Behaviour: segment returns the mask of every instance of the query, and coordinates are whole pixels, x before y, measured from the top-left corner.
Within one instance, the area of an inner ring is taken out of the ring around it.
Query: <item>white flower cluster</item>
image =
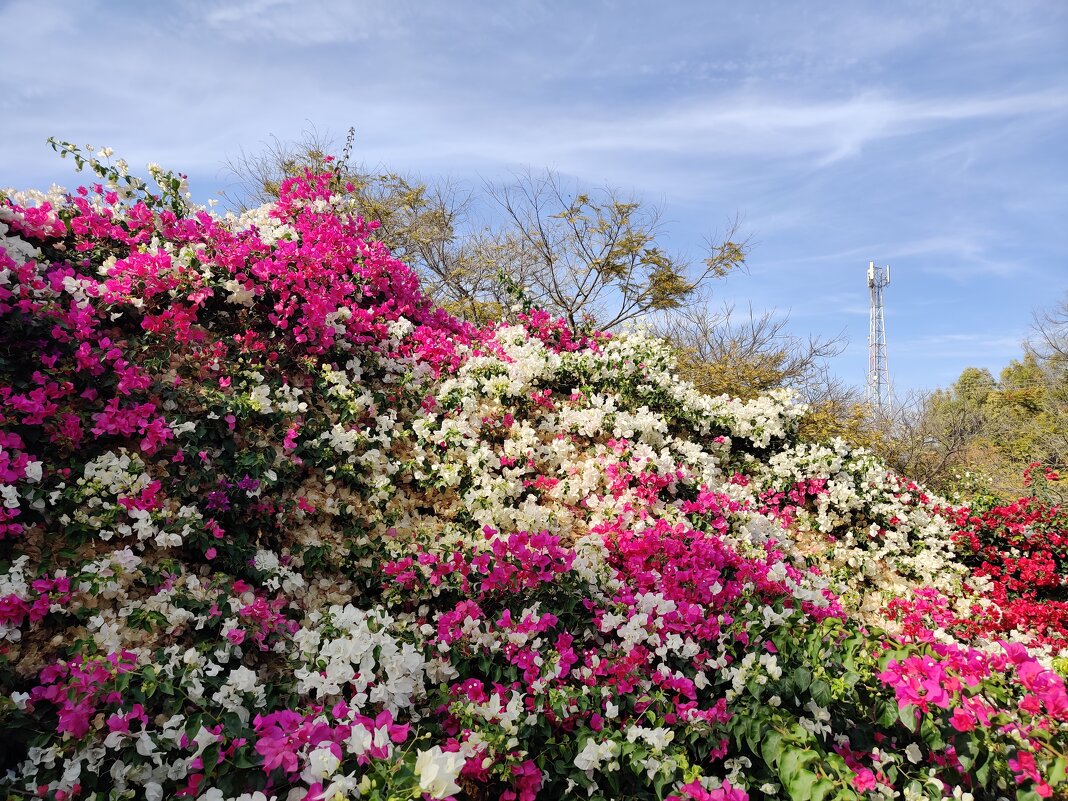
[[[96,496],[136,496],[149,484],[151,480],[140,457],[130,453],[123,447],[116,451],[108,451],[86,463],[82,478],[78,479],[77,484],[86,488],[86,492]],[[99,506],[100,502],[89,505]]]
[[[64,512],[58,518],[62,525],[74,523],[94,531],[99,539],[106,541],[136,536],[136,546],[143,549],[150,542],[161,548],[179,547],[202,520],[201,512],[191,504],[157,512],[125,506],[119,500],[135,498],[152,483],[144,463],[139,456],[121,448],[117,451],[105,452],[86,464],[82,476],[75,481],[74,490],[78,505],[71,514]],[[58,499],[60,492],[56,490],[50,497],[52,504]],[[61,483],[60,490],[66,489],[66,485]]]
[[[266,687],[259,683],[256,672],[242,665],[230,671],[225,683],[212,697],[212,701],[226,711],[236,713],[243,724],[247,724],[250,717],[250,710],[262,708],[266,700]]]
[[[823,557],[855,586],[837,588],[856,599],[857,576],[876,591],[857,603],[875,612],[888,598],[905,592],[909,587],[923,584],[953,594],[959,593],[964,569],[954,557],[951,522],[937,510],[947,502],[905,481],[888,470],[874,455],[862,450],[854,451],[840,439],[826,445],[800,444],[776,453],[752,471],[756,478],[749,492],[765,489],[787,489],[798,481],[823,480],[826,489],[812,500],[813,509],[799,508],[793,527],[795,532],[808,530],[835,537]]]
[[[411,707],[425,692],[425,665],[421,652],[410,643],[399,641],[390,632],[395,620],[381,609],[362,610],[348,604],[331,606],[325,614],[313,613],[309,620],[310,627],[301,628],[293,637],[298,646],[300,662],[294,673],[299,691],[323,701],[337,698],[346,687],[346,695],[357,709],[378,704],[393,712]]]
[[[275,591],[281,590],[288,594],[293,594],[303,589],[306,585],[305,578],[290,565],[282,564],[278,554],[273,551],[265,549],[259,549],[253,559],[253,568],[268,575],[263,583],[266,588]]]
[[[266,244],[270,245],[282,240],[293,240],[296,236],[296,231],[276,215],[271,213],[274,207],[271,203],[243,212],[238,218],[229,213],[224,220],[235,230],[254,228],[262,241]]]
[[[518,740],[516,736],[519,732],[520,723],[526,720],[525,694],[513,690],[509,693],[507,702],[504,701],[501,694],[496,692],[491,693],[485,702],[464,701],[453,706],[453,711],[462,711],[464,715],[487,722],[498,728],[509,737],[507,743],[508,747],[518,747]]]
[[[438,746],[433,746],[427,750],[420,750],[416,759],[415,772],[418,777],[420,790],[432,799],[444,799],[461,791],[456,781],[464,764],[464,758],[462,754],[454,752],[445,752]]]
[[[595,772],[602,770],[606,772],[611,772],[619,769],[620,765],[618,759],[621,749],[620,743],[611,739],[600,741],[590,738],[586,742],[583,748],[576,756],[574,762],[575,767],[585,772],[588,778],[592,779]]]
[[[633,725],[626,729],[626,741],[633,743],[640,740],[655,750],[662,751],[674,740],[675,732],[665,727],[659,727],[651,729]]]

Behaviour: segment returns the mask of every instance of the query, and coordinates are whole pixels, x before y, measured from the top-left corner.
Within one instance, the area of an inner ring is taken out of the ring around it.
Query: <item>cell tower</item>
[[[867,272],[867,279],[870,296],[869,359],[867,393],[868,402],[876,409],[883,410],[889,405],[891,392],[887,360],[883,294],[883,289],[890,284],[890,267],[877,268],[874,261],[870,261]]]

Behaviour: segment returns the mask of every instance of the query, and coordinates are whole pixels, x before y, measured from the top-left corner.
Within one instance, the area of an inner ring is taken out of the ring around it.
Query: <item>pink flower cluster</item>
[[[707,791],[699,782],[693,781],[681,787],[678,794],[669,795],[665,801],[748,801],[749,795],[743,790],[734,787],[727,781],[720,787]]]
[[[576,555],[560,545],[560,538],[547,532],[516,531],[506,536],[498,536],[495,530],[486,527],[484,534],[490,541],[490,549],[467,558],[459,552],[443,559],[437,554],[417,548],[416,556],[385,562],[383,572],[404,588],[411,589],[424,578],[432,586],[439,586],[448,576],[465,592],[472,592],[479,599],[491,594],[499,595],[518,592],[552,582],[559,575],[569,571]]]
[[[341,760],[349,753],[354,753],[357,763],[366,765],[373,759],[388,759],[394,744],[403,744],[409,736],[409,725],[395,723],[391,713],[385,710],[373,718],[353,713],[343,702],[330,709],[330,715],[336,723],[329,722],[318,715],[303,715],[290,710],[283,710],[265,715],[257,715],[253,721],[256,734],[255,749],[263,758],[263,771],[269,775],[278,770],[281,776],[290,777],[300,772],[302,763],[299,755],[326,745]]]
[[[24,622],[38,623],[48,615],[53,605],[64,605],[71,599],[71,582],[68,576],[59,576],[52,578],[43,576],[31,582],[32,594],[26,597],[13,593],[0,598],[0,624],[12,627],[21,627]]]
[[[40,683],[30,692],[30,703],[35,706],[48,702],[57,708],[58,718],[57,731],[78,738],[85,736],[90,728],[90,722],[99,705],[119,703],[122,695],[108,687],[116,675],[135,670],[137,659],[135,654],[126,652],[108,654],[105,658],[84,659],[80,656],[68,661],[55,663],[44,668],[39,675]]]

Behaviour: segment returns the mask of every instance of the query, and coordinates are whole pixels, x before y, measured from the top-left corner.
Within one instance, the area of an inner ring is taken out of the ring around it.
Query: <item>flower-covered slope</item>
[[[1046,652],[1026,649],[1019,630],[996,642],[963,625],[987,587],[954,556],[955,514],[863,453],[794,441],[798,408],[782,393],[747,402],[702,396],[676,377],[667,347],[643,334],[584,336],[539,311],[482,330],[453,319],[421,297],[413,273],[372,240],[328,175],[289,181],[278,203],[238,218],[219,219],[182,202],[180,180],[158,172],[159,197],[117,168],[89,160],[102,182],[69,195],[14,194],[0,205],[0,633],[0,788],[19,798],[461,799],[1028,798],[1048,795],[1064,781],[1068,695]]]

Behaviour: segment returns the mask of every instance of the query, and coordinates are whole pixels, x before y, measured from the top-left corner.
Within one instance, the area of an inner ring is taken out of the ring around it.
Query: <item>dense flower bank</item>
[[[421,297],[413,273],[371,238],[372,226],[350,216],[330,174],[288,181],[278,202],[238,218],[217,218],[183,201],[181,180],[157,170],[158,195],[116,167],[88,159],[101,182],[73,193],[14,193],[0,204],[0,722],[5,743],[0,787],[21,797],[238,799],[489,798],[809,799],[1045,797],[1064,782],[1068,694],[1046,651],[1014,629],[1001,640],[938,622],[984,604],[981,582],[954,550],[969,525],[921,489],[840,443],[817,447],[794,440],[800,409],[782,392],[748,402],[703,396],[676,377],[668,348],[643,334],[581,336],[540,311],[479,330],[450,317]]]
[[[984,634],[998,634],[1047,644],[1055,651],[1068,650],[1068,511],[1035,498],[1024,498],[1009,504],[994,506],[986,510],[961,509],[957,513],[955,539],[962,558],[977,579],[985,579],[989,586],[987,597],[992,603],[976,609],[966,622]]]

